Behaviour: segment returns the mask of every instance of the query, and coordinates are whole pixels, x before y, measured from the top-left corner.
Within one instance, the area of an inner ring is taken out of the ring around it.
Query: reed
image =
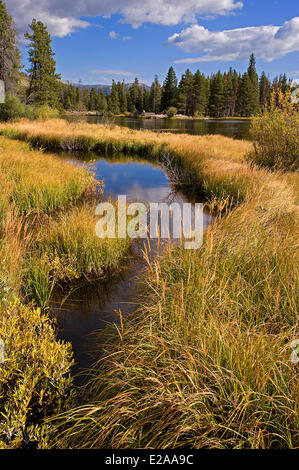
[[[28,297],[44,307],[48,307],[54,286],[58,283],[69,283],[84,278],[103,280],[109,273],[121,271],[129,253],[130,243],[129,239],[100,239],[96,236],[95,229],[97,218],[95,214],[95,208],[86,203],[65,213],[60,214],[56,219],[51,219],[43,225],[28,253],[23,283],[26,287]]]
[[[107,277],[111,271],[119,270],[126,259],[129,247],[128,242],[115,240],[109,243],[98,239],[95,234],[95,197],[102,194],[101,184],[96,182],[91,173],[66,161],[60,157],[31,149],[27,143],[19,143],[0,136],[0,339],[5,344],[5,361],[0,366],[0,448],[50,447],[54,429],[48,418],[67,409],[73,402],[72,380],[69,373],[72,362],[71,345],[59,341],[56,336],[56,326],[45,309],[49,304],[53,287],[58,282],[70,282],[82,276]]]
[[[99,359],[92,371],[92,379],[85,391],[85,404],[57,418],[58,425],[62,425],[57,446],[92,448],[177,448],[187,446],[198,448],[293,448],[298,446],[297,419],[298,413],[297,366],[291,362],[290,342],[296,338],[298,314],[298,211],[297,201],[298,175],[281,174],[250,166],[243,157],[252,149],[251,144],[218,136],[194,137],[131,131],[125,129],[53,121],[40,124],[23,122],[8,126],[1,125],[1,132],[46,148],[91,150],[95,152],[117,151],[131,153],[159,162],[168,154],[178,166],[186,170],[182,175],[192,175],[192,182],[204,191],[214,209],[220,213],[214,225],[207,230],[203,246],[196,252],[171,248],[149,266],[138,308],[131,316],[106,330],[99,346]]]
[[[264,172],[261,176],[260,192],[246,201],[208,230],[203,247],[196,253],[177,248],[170,251],[149,268],[144,293],[140,299],[138,311],[119,326],[110,327],[100,340],[105,342],[99,359],[92,372],[94,376],[86,389],[85,405],[71,411],[62,417],[66,429],[61,436],[60,445],[84,448],[174,448],[189,446],[199,448],[293,448],[299,445],[297,432],[298,394],[297,387],[298,367],[290,361],[290,342],[296,338],[298,295],[298,236],[292,192],[282,183],[276,181]]]
[[[0,215],[5,213],[9,205],[16,208],[19,214],[39,214],[52,211],[69,206],[90,192],[95,191],[96,183],[92,176],[86,172],[83,168],[73,166],[64,160],[54,155],[49,155],[45,156],[43,152],[30,150],[27,144],[13,142],[2,137],[0,143],[0,173],[1,177],[0,200]]]

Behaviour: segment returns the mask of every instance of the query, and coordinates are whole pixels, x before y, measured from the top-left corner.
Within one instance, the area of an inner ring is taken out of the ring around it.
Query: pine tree
[[[0,79],[4,81],[6,93],[15,94],[17,90],[21,67],[20,62],[20,54],[17,45],[17,32],[13,23],[12,17],[8,15],[5,3],[1,0],[0,1]]]
[[[139,113],[142,113],[140,112],[144,111],[144,86],[140,85],[138,91],[138,99],[137,104],[136,106]]]
[[[89,95],[88,106],[88,110],[93,111],[97,110],[98,104],[98,96],[95,89],[93,87],[90,91]]]
[[[177,107],[177,78],[174,70],[173,67],[170,67],[163,85],[161,104],[162,111],[166,111],[167,109],[168,108],[172,106]]]
[[[238,99],[239,91],[241,80],[240,73],[239,75],[235,69],[233,72],[232,80],[233,88],[233,95],[232,112],[232,116],[234,116],[236,115]]]
[[[97,101],[98,105],[97,110],[98,112],[103,113],[107,110],[107,100],[102,89],[99,89],[98,92],[98,97]]]
[[[195,111],[195,98],[194,79],[193,75],[189,69],[187,69],[184,75],[183,73],[178,89],[177,107],[180,112],[184,114],[189,116],[193,116]]]
[[[211,79],[210,89],[209,112],[210,116],[215,117],[221,117],[224,115],[225,107],[225,97],[224,80],[223,76],[219,70],[218,73],[212,76]]]
[[[263,109],[269,105],[270,104],[271,94],[271,86],[270,82],[266,76],[264,72],[262,72],[259,83],[260,95],[260,107]]]
[[[117,85],[113,79],[111,94],[109,98],[109,111],[114,114],[120,114],[120,107],[119,98],[118,89]]]
[[[251,115],[252,113],[252,83],[249,77],[248,73],[244,73],[241,80],[239,90],[237,109],[238,114],[243,117],[247,117]]]
[[[203,75],[198,69],[194,75],[194,112],[201,116],[205,115],[207,110],[208,96],[208,82],[204,75]]]
[[[136,77],[134,81],[134,82],[130,88],[129,95],[130,93],[130,111],[134,113],[141,112],[140,105],[140,86],[138,78]]]
[[[224,115],[227,117],[231,117],[233,116],[234,108],[234,94],[233,77],[233,73],[231,68],[228,73],[229,74],[224,74],[225,94],[225,108]]]
[[[59,93],[61,88],[60,77],[56,72],[56,63],[54,59],[54,54],[51,47],[51,39],[46,26],[40,21],[33,20],[29,26],[32,32],[31,33],[26,33],[25,36],[30,42],[29,46],[29,59],[31,66],[28,72],[30,75],[30,83],[28,93],[28,101],[40,104],[47,104],[52,107],[59,107]]]
[[[77,107],[82,100],[81,92],[81,90],[82,92],[81,87],[77,87],[76,90],[76,95],[75,104]]]
[[[145,112],[150,112],[151,110],[151,96],[150,91],[146,90],[143,86],[143,108]]]
[[[290,84],[287,79],[285,72],[280,78],[281,90],[285,95],[290,88]]]
[[[125,84],[123,81],[122,83],[118,82],[117,87],[118,87],[118,91],[120,108],[120,112],[122,113],[126,113],[127,111],[127,90],[125,86]]]
[[[255,115],[259,110],[259,101],[260,103],[259,95],[260,97],[259,88],[259,84],[258,75],[256,71],[256,62],[254,54],[252,53],[250,57],[250,61],[248,69],[248,76],[250,80],[251,84],[250,90],[248,90],[249,95],[248,100],[248,110],[249,114],[247,115]]]
[[[154,81],[151,86],[150,95],[150,109],[153,113],[158,114],[161,110],[161,101],[162,91],[161,86],[158,79],[158,77],[156,74]]]

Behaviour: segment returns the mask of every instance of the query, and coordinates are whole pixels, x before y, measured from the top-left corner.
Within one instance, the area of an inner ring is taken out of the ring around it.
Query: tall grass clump
[[[138,308],[130,317],[107,329],[101,338],[98,361],[93,369],[91,382],[85,389],[85,404],[61,415],[56,422],[61,424],[57,446],[91,448],[172,448],[187,447],[202,448],[298,448],[298,368],[291,360],[290,344],[296,337],[298,314],[298,213],[296,189],[298,181],[296,174],[272,172],[246,162],[245,155],[253,151],[253,144],[217,136],[182,136],[144,132],[79,123],[68,124],[58,119],[40,123],[24,121],[0,126],[1,134],[48,149],[91,150],[96,153],[113,152],[138,155],[164,165],[182,178],[182,183],[189,182],[203,191],[211,206],[219,215],[213,226],[208,229],[202,247],[195,252],[172,247],[149,266]],[[97,274],[103,260],[101,252],[94,254],[91,231],[80,237],[85,225],[84,216],[77,208],[66,217],[45,225],[32,246],[32,254],[46,265],[52,252],[50,277],[56,272],[60,280],[86,271]],[[72,225],[75,219],[81,228],[78,232]],[[70,272],[64,272],[62,268],[70,268]],[[41,297],[45,294],[41,285]],[[288,167],[295,169],[294,162]]]
[[[255,164],[277,170],[288,171],[296,171],[299,167],[299,113],[295,106],[290,101],[289,95],[284,96],[281,91],[272,93],[272,100],[269,109],[265,109],[261,114],[252,120],[250,131],[254,141],[254,151],[249,153],[248,159]],[[279,104],[277,108],[277,100]]]
[[[108,273],[120,271],[128,256],[130,244],[129,239],[99,239],[94,231],[98,219],[95,215],[95,207],[88,204],[83,204],[45,223],[28,252],[23,283],[28,297],[39,305],[47,307],[50,301],[52,290],[57,283],[63,284],[70,283],[83,278],[103,279]]]
[[[34,151],[29,149],[28,144],[17,143],[1,137],[0,144],[0,171],[1,177],[0,200],[0,218],[9,205],[15,207],[19,214],[45,213],[61,208],[65,208],[91,192],[95,192],[96,182],[93,177],[82,168],[71,165],[64,160],[54,155],[46,155],[40,151]]]
[[[298,366],[292,362],[290,344],[296,337],[298,314],[298,213],[292,188],[281,178],[264,170],[251,169],[245,165],[230,168],[226,161],[226,175],[214,173],[220,183],[233,176],[234,185],[247,183],[243,201],[224,218],[220,218],[207,232],[203,246],[196,252],[174,248],[150,265],[138,310],[119,325],[109,327],[101,338],[101,355],[92,372],[93,378],[86,389],[85,404],[63,415],[64,430],[61,434],[62,445],[81,448],[177,448],[181,447],[206,448],[294,448],[298,446]],[[247,184],[250,173],[253,184]]]
[[[48,448],[53,444],[55,430],[49,418],[67,410],[73,403],[74,393],[70,371],[73,362],[71,345],[59,341],[56,336],[56,325],[43,307],[48,307],[54,285],[59,282],[68,283],[78,277],[91,275],[102,277],[111,270],[118,269],[127,256],[128,245],[127,241],[100,241],[95,234],[94,197],[102,194],[102,187],[86,169],[71,164],[59,157],[30,149],[29,145],[0,137],[0,329],[1,351],[0,374],[0,448]],[[1,361],[4,346],[4,362]]]

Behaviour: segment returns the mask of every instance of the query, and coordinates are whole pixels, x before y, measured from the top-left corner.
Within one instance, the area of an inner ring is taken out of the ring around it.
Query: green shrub
[[[248,155],[248,160],[258,165],[284,171],[296,171],[299,167],[299,116],[297,111],[288,100],[288,98],[280,94],[278,98],[281,107],[277,107],[274,103],[274,95],[273,101],[269,109],[267,109],[261,114],[252,120],[250,132],[254,140],[254,151]]]
[[[17,119],[25,116],[25,105],[23,105],[20,101],[18,97],[9,95],[6,95],[5,102],[6,103],[0,104],[0,120],[5,121]]]
[[[174,117],[177,113],[177,108],[173,107],[169,107],[166,112],[166,113],[168,117],[169,118],[170,118]]]
[[[49,119],[53,119],[58,118],[60,114],[59,110],[52,108],[49,106],[45,104],[46,105],[30,105],[26,107],[26,111],[25,111],[27,119],[45,121]]]
[[[53,436],[52,424],[46,421],[56,413],[65,411],[72,400],[72,393],[70,392],[71,380],[69,372],[72,361],[71,345],[56,341],[53,325],[49,318],[38,309],[27,308],[17,300],[11,303],[3,303],[0,307],[0,337],[4,344],[4,362],[0,364],[0,448],[25,448],[31,446],[42,448],[49,447],[50,440]]]

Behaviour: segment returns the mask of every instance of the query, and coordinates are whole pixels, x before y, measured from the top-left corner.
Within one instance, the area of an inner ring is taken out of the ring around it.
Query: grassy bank
[[[252,167],[245,160],[245,154],[253,148],[250,143],[217,136],[196,137],[159,134],[83,124],[66,124],[60,120],[39,125],[25,122],[1,127],[1,132],[48,149],[90,150],[94,152],[119,151],[142,156],[163,163],[166,154],[180,169],[184,183],[203,189],[214,208],[232,207],[226,217],[218,220],[206,233],[203,247],[194,253],[179,248],[173,249],[150,266],[138,310],[119,326],[107,329],[104,352],[93,372],[94,377],[86,393],[86,405],[63,415],[64,431],[59,445],[77,447],[132,448],[145,447],[156,448],[189,446],[199,448],[269,448],[298,446],[298,394],[297,390],[298,366],[291,362],[290,342],[296,338],[298,295],[298,212],[295,190],[298,185],[298,175],[273,173]]]
[[[199,448],[292,448],[298,446],[298,366],[290,361],[290,342],[297,337],[298,293],[298,227],[292,190],[282,181],[264,171],[260,173],[260,190],[247,199],[227,217],[208,230],[203,247],[196,254],[176,248],[150,268],[145,292],[138,311],[117,330],[112,328],[107,333],[104,357],[98,362],[86,401],[86,405],[68,414],[69,426],[65,434],[67,444],[80,447],[157,448],[188,446]]]
[[[169,164],[174,167],[183,185],[188,187],[194,191],[204,192],[208,198],[216,200],[227,199],[236,203],[245,198],[248,191],[253,194],[256,183],[256,177],[242,161],[244,155],[252,150],[252,143],[245,141],[240,141],[217,135],[200,136],[164,134],[154,134],[149,131],[135,131],[114,126],[102,126],[83,123],[67,123],[62,120],[52,120],[43,123],[37,122],[23,121],[13,124],[0,124],[0,133],[11,138],[23,140],[30,143],[34,148],[42,148],[52,151],[67,151],[90,152],[98,154],[110,154],[121,153],[125,155],[137,156],[154,161],[167,167]],[[242,182],[236,180],[237,177],[242,177]]]
[[[46,421],[49,417],[66,410],[72,402],[71,380],[69,374],[72,363],[72,352],[70,344],[64,344],[56,339],[56,326],[46,312],[38,307],[48,307],[53,287],[58,282],[69,283],[83,277],[104,278],[111,272],[119,271],[123,265],[129,251],[129,242],[125,241],[102,241],[95,236],[95,197],[102,194],[101,186],[85,169],[70,164],[57,156],[30,149],[28,144],[12,141],[0,136],[0,339],[4,344],[4,363],[0,363],[0,448],[50,447],[53,426]]]

